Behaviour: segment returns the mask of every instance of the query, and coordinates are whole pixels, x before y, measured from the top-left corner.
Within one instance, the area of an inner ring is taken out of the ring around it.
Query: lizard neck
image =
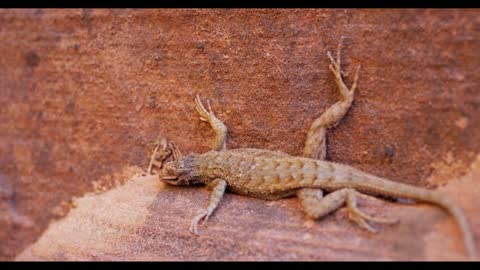
[[[198,162],[198,154],[193,153],[186,156],[180,158],[176,163],[176,168],[179,181],[185,185],[192,184],[201,183],[205,183],[204,179],[201,175]]]
[[[222,151],[212,151],[200,154],[195,154],[191,156],[189,171],[190,169],[190,176],[195,179],[197,183],[203,183],[207,184],[216,179],[217,178],[223,178],[225,168],[225,164],[228,160]]]

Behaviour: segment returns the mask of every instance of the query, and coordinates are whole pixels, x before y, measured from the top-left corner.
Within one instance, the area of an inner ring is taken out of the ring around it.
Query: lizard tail
[[[461,209],[452,201],[448,198],[444,196],[438,194],[429,190],[431,199],[425,201],[437,204],[441,206],[445,209],[452,214],[459,226],[462,232],[466,250],[467,250],[470,260],[474,261],[478,260],[477,255],[473,234],[468,221],[465,215]]]
[[[478,260],[477,253],[475,245],[474,238],[473,234],[470,228],[469,224],[460,208],[459,208],[455,206],[450,209],[450,210],[455,217],[461,228],[463,232],[463,235],[467,251],[468,251],[469,256],[472,261]]]
[[[424,189],[396,182],[389,181],[375,176],[370,175],[362,180],[358,187],[359,192],[363,189],[365,193],[372,193],[368,191],[375,190],[373,193],[382,194],[392,196],[398,198],[403,198],[412,199],[416,201],[420,201],[437,205],[451,213],[459,226],[462,232],[466,250],[467,250],[470,260],[478,260],[473,234],[471,228],[467,219],[460,207],[459,207],[447,197],[434,191]]]

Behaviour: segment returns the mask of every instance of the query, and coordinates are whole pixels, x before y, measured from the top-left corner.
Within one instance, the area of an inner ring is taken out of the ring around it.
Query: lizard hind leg
[[[217,151],[226,149],[226,141],[227,129],[223,122],[218,119],[214,114],[210,106],[210,102],[207,98],[208,111],[204,106],[199,96],[200,95],[196,95],[195,102],[196,104],[195,108],[200,116],[200,120],[203,121],[208,122],[212,128],[215,132],[215,138],[214,143],[211,150],[217,150]]]
[[[307,157],[324,160],[326,156],[326,130],[337,125],[346,114],[351,106],[354,98],[354,93],[356,89],[360,65],[355,72],[353,83],[349,90],[342,77],[343,72],[341,70],[341,48],[343,36],[338,46],[336,59],[333,58],[330,52],[326,53],[331,62],[329,67],[333,74],[334,75],[338,90],[343,98],[329,108],[319,117],[313,121],[308,132],[304,148],[303,155]]]
[[[320,189],[303,188],[303,189],[298,190],[296,195],[299,199],[303,209],[306,215],[312,218],[317,218],[322,214],[318,212],[320,211],[321,212],[323,197],[323,191]]]
[[[305,212],[308,216],[314,219],[319,219],[338,209],[346,204],[347,208],[349,212],[348,217],[361,227],[371,232],[376,232],[376,230],[365,221],[368,221],[387,224],[395,223],[399,220],[395,219],[376,218],[364,213],[358,209],[356,199],[357,192],[355,190],[347,188],[341,189],[328,194],[324,198],[322,191],[318,189],[313,189],[306,188],[298,190],[297,197],[299,198]]]

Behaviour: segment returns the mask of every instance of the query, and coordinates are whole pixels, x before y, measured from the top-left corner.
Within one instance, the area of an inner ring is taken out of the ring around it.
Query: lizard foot
[[[169,141],[164,137],[160,137],[155,143],[155,148],[150,158],[150,162],[147,171],[151,175],[153,166],[157,167],[160,169],[163,167],[163,163],[171,156],[173,156],[174,161],[182,155],[180,151],[177,146],[173,142]]]
[[[212,111],[210,103],[208,99],[207,98],[207,102],[208,110],[206,109],[201,100],[199,96],[200,95],[196,95],[195,101],[196,105],[195,107],[200,116],[200,120],[203,121],[208,122],[210,118],[214,117],[213,111]]]
[[[189,231],[197,235],[199,235],[198,230],[198,224],[203,218],[203,222],[202,225],[206,223],[211,214],[212,213],[207,210],[201,210],[194,218],[191,223],[191,226],[189,227]]]
[[[226,149],[226,141],[227,129],[223,122],[218,119],[212,111],[209,99],[207,99],[208,111],[203,104],[199,95],[196,95],[195,100],[196,105],[195,108],[200,116],[200,121],[208,122],[216,133],[214,144],[212,145],[212,149],[217,151]]]
[[[359,211],[358,209],[354,210],[349,209],[348,217],[358,225],[363,228],[369,231],[370,232],[375,233],[378,231],[366,222],[368,221],[366,220],[378,223],[387,224],[393,224],[398,222],[398,219],[390,219],[376,218]]]
[[[353,221],[363,228],[373,233],[375,233],[378,231],[371,226],[367,221],[384,224],[393,224],[398,222],[400,220],[397,218],[379,218],[371,216],[363,212],[357,207],[356,196],[355,191],[353,191],[348,194],[347,199],[348,217]]]
[[[340,91],[343,96],[347,96],[349,94],[353,94],[356,88],[359,75],[360,65],[357,68],[354,75],[354,79],[352,85],[349,90],[348,88],[343,81],[342,76],[346,74],[341,70],[341,46],[345,37],[342,36],[342,37],[338,46],[336,59],[333,58],[330,51],[327,52],[327,55],[331,62],[329,66],[329,68],[335,77],[340,87],[339,86]]]
[[[344,74],[343,70],[342,72],[340,67],[341,65],[341,48],[343,41],[345,38],[346,37],[342,36],[338,45],[336,59],[333,58],[330,51],[327,52],[327,55],[331,61],[331,63],[329,66],[329,67],[332,72],[336,77],[339,76],[344,75]]]

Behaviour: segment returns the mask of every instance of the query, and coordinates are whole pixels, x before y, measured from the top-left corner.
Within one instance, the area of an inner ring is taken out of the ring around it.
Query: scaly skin
[[[216,179],[222,179],[226,181],[228,189],[239,194],[267,200],[274,200],[295,195],[299,189],[306,188],[319,189],[328,192],[349,188],[370,195],[380,195],[398,198],[404,198],[438,205],[452,214],[461,228],[466,247],[472,259],[476,256],[475,246],[472,233],[468,222],[461,209],[445,196],[433,191],[396,182],[366,173],[349,166],[331,162],[301,157],[292,156],[279,152],[256,149],[233,149],[235,150],[211,151],[201,154],[193,154],[182,158],[179,162],[187,162],[193,179],[201,183],[207,184]]]
[[[275,200],[290,196],[298,196],[306,214],[312,218],[318,219],[346,205],[349,214],[349,218],[365,229],[375,233],[375,229],[366,222],[394,223],[398,220],[373,217],[359,210],[356,203],[356,196],[360,193],[410,199],[437,205],[452,214],[462,231],[466,249],[471,260],[475,260],[477,255],[473,236],[468,222],[461,209],[445,196],[427,189],[403,184],[369,174],[348,166],[324,160],[326,155],[326,130],[336,126],[349,110],[353,102],[359,68],[355,73],[353,86],[349,89],[343,81],[340,66],[340,42],[336,60],[328,53],[331,62],[330,69],[335,77],[342,99],[333,105],[312,123],[308,133],[302,157],[292,156],[282,152],[248,148],[227,150],[226,145],[227,127],[213,114],[208,101],[208,111],[203,105],[199,97],[195,100],[200,119],[209,123],[216,133],[212,151],[205,153],[182,156],[174,144],[163,141],[158,144],[163,146],[160,154],[158,145],[153,153],[149,169],[154,165],[161,168],[161,177],[166,182],[175,185],[186,185],[202,183],[213,190],[208,206],[194,217],[189,230],[198,235],[198,223],[203,219],[205,223],[218,205],[226,189],[244,195],[269,200]],[[174,155],[174,160],[163,164],[170,154]],[[325,197],[323,191],[328,193]]]

